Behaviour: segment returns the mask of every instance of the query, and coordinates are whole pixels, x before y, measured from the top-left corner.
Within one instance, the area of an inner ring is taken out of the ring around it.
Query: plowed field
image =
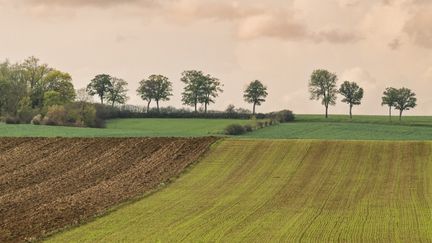
[[[85,220],[93,216],[103,213],[109,208],[121,202],[138,196],[157,188],[160,184],[168,181],[179,174],[189,165],[198,159],[216,139],[214,138],[112,138],[107,139],[99,138],[84,139],[80,138],[0,138],[0,242],[13,242],[37,239],[45,234]]]
[[[51,238],[55,242],[267,242],[432,242],[432,143],[428,142],[310,141],[262,140],[224,140],[211,148],[210,153],[191,170],[174,183],[152,195],[109,214],[90,223]]]

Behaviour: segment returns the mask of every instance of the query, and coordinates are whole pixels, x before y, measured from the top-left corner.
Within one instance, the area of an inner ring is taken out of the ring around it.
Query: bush
[[[5,123],[8,124],[20,124],[20,121],[18,117],[16,117],[8,116],[7,118],[6,116]]]
[[[65,107],[60,105],[49,106],[46,116],[45,114],[44,123],[46,125],[65,125],[67,120],[67,113]]]
[[[42,116],[43,115],[39,114],[35,116],[31,121],[32,124],[35,125],[41,125],[42,121]]]
[[[281,110],[283,111],[273,112],[269,114],[269,118],[280,123],[284,123],[293,121],[295,120],[295,116],[292,111],[288,110]]]
[[[244,127],[242,125],[236,124],[230,124],[232,125],[228,125],[225,129],[225,134],[228,135],[240,135],[245,133],[246,132]]]
[[[263,128],[264,127],[264,123],[260,121],[256,122],[256,128],[259,129]]]
[[[59,125],[56,121],[52,119],[47,116],[45,116],[42,121],[43,126],[44,125],[51,126],[55,126]]]
[[[245,132],[252,132],[253,131],[253,127],[249,124],[245,125],[244,124],[244,128]]]

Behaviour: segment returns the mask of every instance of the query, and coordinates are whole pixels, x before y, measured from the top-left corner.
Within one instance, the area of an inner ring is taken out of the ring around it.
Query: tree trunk
[[[194,106],[195,114],[197,111],[197,101],[196,103],[195,101]]]
[[[399,116],[399,121],[401,121],[402,117],[403,110],[401,108]]]
[[[100,96],[101,104],[103,104],[103,96]]]
[[[207,103],[205,103],[205,113],[207,113]]]
[[[255,115],[256,102],[255,104],[254,102],[253,107],[253,115]]]
[[[325,108],[325,118],[328,118],[328,105],[326,105]]]
[[[147,108],[147,113],[149,113],[150,109],[150,105],[151,101],[152,100],[148,101]]]
[[[157,108],[158,114],[160,112],[159,105],[159,100],[156,100]]]
[[[392,116],[391,108],[393,107],[389,106],[389,118],[391,122]]]
[[[349,111],[350,119],[352,119],[352,109],[353,105],[351,103],[350,105],[350,110]]]

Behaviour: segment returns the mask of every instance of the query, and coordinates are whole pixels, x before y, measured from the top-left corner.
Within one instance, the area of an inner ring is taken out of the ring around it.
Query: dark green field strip
[[[337,140],[408,140],[406,141],[418,140],[423,141],[428,140],[432,140],[432,127],[393,125],[370,124],[362,123],[321,122],[295,122],[293,123],[287,123],[269,127],[262,129],[244,135],[241,137],[252,138],[285,139],[314,139]]]
[[[211,153],[190,171],[171,185],[155,194],[122,208],[92,222],[49,239],[55,242],[104,242],[108,241],[179,242],[215,241],[224,242],[269,242],[281,240],[287,242],[307,241],[318,242],[422,242],[432,241],[432,217],[431,213],[432,199],[432,144],[428,142],[379,142],[353,141],[341,142],[300,140],[296,141],[278,140],[225,140],[213,146]]]

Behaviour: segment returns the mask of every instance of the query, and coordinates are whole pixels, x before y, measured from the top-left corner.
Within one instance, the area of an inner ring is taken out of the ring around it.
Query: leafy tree
[[[325,107],[325,117],[328,118],[328,109],[329,105],[335,105],[337,97],[336,98],[337,91],[338,93],[336,86],[337,78],[336,74],[330,72],[326,70],[314,70],[311,76],[309,83],[309,90],[311,94],[311,100],[320,100],[321,98],[322,103]]]
[[[339,93],[343,95],[345,97],[341,100],[349,105],[349,113],[351,120],[352,118],[352,109],[354,105],[360,105],[364,94],[364,92],[363,88],[360,88],[357,83],[353,82],[345,81],[341,86],[339,90]]]
[[[182,100],[183,104],[192,106],[194,107],[194,111],[197,112],[197,104],[202,101],[203,93],[203,87],[205,82],[207,81],[208,77],[205,76],[202,71],[191,70],[189,71],[184,71],[182,74],[181,80],[185,85],[184,90],[182,94]]]
[[[51,90],[44,93],[44,104],[43,102],[44,107],[47,107],[55,105],[64,105],[65,103],[61,96],[59,92]]]
[[[157,107],[157,111],[160,112],[159,103],[161,101],[166,101],[170,99],[169,97],[172,96],[172,84],[166,76],[160,75],[152,75],[145,79],[140,81],[140,85],[137,91],[138,95],[140,95],[143,100],[147,101],[147,113],[150,108],[150,104],[152,100],[155,100]]]
[[[125,104],[128,99],[127,92],[128,91],[127,87],[128,83],[124,80],[119,78],[115,77],[111,78],[111,86],[108,90],[107,96],[106,97],[107,101],[111,102],[112,107],[114,107],[115,103],[120,104]]]
[[[382,103],[382,105],[387,105],[389,108],[389,118],[391,121],[392,113],[392,106],[393,108],[396,104],[397,97],[398,95],[398,91],[396,88],[390,87],[389,88],[385,88],[387,89],[383,92]]]
[[[88,94],[92,96],[97,95],[99,96],[102,105],[104,101],[104,100],[112,88],[112,78],[110,75],[104,74],[100,74],[94,77],[88,85],[86,91],[87,89]]]
[[[45,78],[52,70],[47,64],[40,64],[38,58],[31,56],[25,60],[20,66],[20,70],[21,68],[23,73],[22,72],[23,77],[26,81],[30,87],[30,94],[32,106],[33,108],[38,107],[43,107],[44,85],[43,83]]]
[[[249,103],[253,103],[253,109],[252,113],[254,116],[256,109],[256,105],[260,105],[267,100],[264,99],[268,96],[267,89],[259,80],[254,80],[256,81],[253,81],[249,84],[244,92],[244,100]]]
[[[143,79],[145,80],[141,80],[140,83],[139,87],[137,90],[138,95],[145,101],[147,101],[147,112],[151,111],[150,110],[150,105],[153,98],[154,82],[148,79]]]
[[[23,70],[19,64],[15,64],[11,65],[8,61],[0,64],[0,112],[11,115],[16,116],[18,111],[20,102],[23,98],[28,96],[28,89],[27,82],[23,74]]]
[[[204,104],[204,112],[207,113],[207,108],[210,103],[214,103],[215,102],[214,98],[218,97],[218,92],[223,92],[222,88],[221,87],[222,85],[220,81],[216,78],[209,76],[211,75],[206,75],[201,87],[202,91],[200,96],[199,98],[199,102]]]
[[[57,70],[53,70],[47,74],[43,81],[44,85],[44,99],[46,95],[46,92],[50,92],[49,96],[53,97],[55,91],[59,103],[56,105],[62,105],[68,103],[73,102],[76,96],[76,95],[70,74],[66,73]]]
[[[399,110],[399,120],[401,121],[403,111],[408,110],[412,109],[410,108],[415,108],[417,104],[416,103],[417,101],[416,94],[409,89],[404,87],[402,88],[397,90],[397,93],[395,103],[394,102],[395,109]]]

